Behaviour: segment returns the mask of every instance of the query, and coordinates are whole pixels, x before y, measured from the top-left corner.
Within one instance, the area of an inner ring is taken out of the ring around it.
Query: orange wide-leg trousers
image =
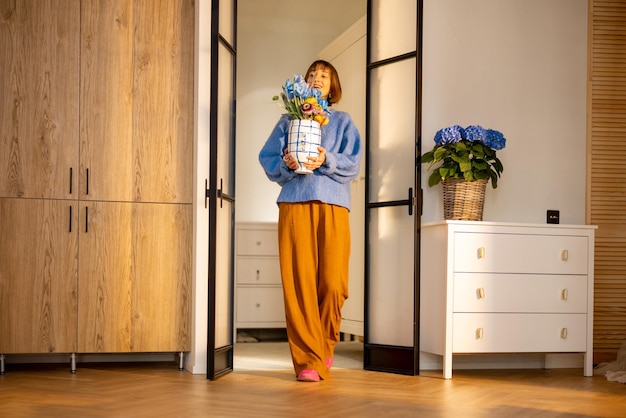
[[[349,211],[343,207],[316,202],[280,203],[278,229],[279,250],[288,340],[295,371],[297,376],[302,370],[315,369],[323,379],[329,378],[330,374],[324,360],[333,356],[335,344],[339,341],[340,335],[341,309],[348,296],[348,271],[350,248]]]

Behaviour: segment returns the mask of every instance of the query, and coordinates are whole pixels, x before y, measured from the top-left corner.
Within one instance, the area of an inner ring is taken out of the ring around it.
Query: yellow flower
[[[316,115],[314,118],[314,120],[320,124],[320,126],[324,126],[328,124],[329,122],[329,118],[323,115]]]

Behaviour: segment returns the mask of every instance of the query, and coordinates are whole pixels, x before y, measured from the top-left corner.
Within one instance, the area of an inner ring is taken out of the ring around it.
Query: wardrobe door
[[[86,353],[105,352],[127,352],[131,351],[132,248],[131,229],[132,203],[104,202],[81,202],[79,220],[80,248],[78,308],[78,351]]]
[[[194,22],[194,0],[158,2],[151,0],[113,0],[105,2],[97,0],[84,0],[81,12],[81,99],[80,198],[88,200],[184,203],[192,203],[193,116],[194,72],[193,68]]]
[[[193,148],[194,36],[194,0],[161,1],[147,0],[135,0],[134,17],[135,32],[134,41],[134,66],[133,70],[134,90],[132,105],[133,125],[132,141],[133,145],[133,202],[193,203]]]
[[[61,200],[0,198],[0,266],[0,353],[67,353],[76,351],[77,280],[78,258],[77,210],[75,202]]]
[[[0,197],[51,198],[69,198],[72,194],[78,168],[79,98],[79,15],[80,5],[79,0],[0,0],[0,116]]]
[[[132,294],[131,341],[132,351],[147,352],[190,351],[192,250],[190,237],[192,229],[192,206],[179,204],[152,204],[138,203],[133,205],[132,218]]]
[[[84,200],[100,200],[131,201],[135,173],[133,169],[133,146],[132,129],[133,107],[133,1],[125,0],[83,0],[81,4],[81,39],[80,116],[81,120],[80,135],[80,198]]]
[[[79,352],[159,352],[188,351],[190,347],[191,274],[191,247],[192,209],[190,205],[120,203],[116,202],[82,202],[80,217],[80,261],[78,334]]]

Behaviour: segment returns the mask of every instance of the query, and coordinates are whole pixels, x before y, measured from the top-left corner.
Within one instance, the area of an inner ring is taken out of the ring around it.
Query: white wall
[[[185,368],[193,373],[199,374],[206,373],[207,369],[208,281],[208,264],[206,255],[208,254],[208,211],[204,206],[206,190],[205,179],[209,178],[209,163],[210,91],[210,25],[204,22],[210,22],[211,10],[211,0],[201,0],[196,3],[195,18],[195,62],[194,77],[196,81],[194,88],[195,127],[194,162],[194,183],[196,188],[193,212],[193,282],[191,351],[186,359]]]
[[[423,151],[430,150],[434,144],[432,138],[438,129],[455,124],[463,125],[478,124],[501,131],[507,139],[507,147],[497,154],[505,166],[496,190],[487,187],[484,220],[546,223],[546,209],[558,209],[561,213],[561,223],[574,224],[584,223],[585,207],[587,24],[587,0],[424,0],[423,80]],[[442,219],[441,186],[429,189],[424,177],[424,221]]]

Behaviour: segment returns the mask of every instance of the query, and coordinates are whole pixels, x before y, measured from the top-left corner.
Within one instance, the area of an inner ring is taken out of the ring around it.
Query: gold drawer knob
[[[482,339],[483,337],[483,329],[484,328],[480,327],[476,329],[476,339]]]
[[[568,250],[566,249],[561,251],[561,260],[564,261],[568,261]]]
[[[561,331],[561,339],[566,339],[567,337],[568,332],[567,328],[562,328]]]

